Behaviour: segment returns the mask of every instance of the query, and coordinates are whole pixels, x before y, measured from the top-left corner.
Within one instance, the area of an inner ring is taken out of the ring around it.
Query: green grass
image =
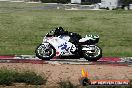
[[[34,54],[34,51],[37,45],[42,42],[42,36],[51,29],[55,28],[56,27],[61,26],[70,31],[79,33],[84,36],[84,35],[89,34],[97,34],[100,36],[100,40],[99,44],[103,50],[103,56],[118,57],[132,56],[132,11],[114,10],[116,11],[75,11],[55,10],[37,10],[33,9],[34,7],[41,6],[45,6],[45,4],[36,4],[18,3],[0,2],[0,55],[4,55],[23,54]]]

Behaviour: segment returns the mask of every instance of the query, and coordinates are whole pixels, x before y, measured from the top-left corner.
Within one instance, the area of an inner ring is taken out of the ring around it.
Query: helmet
[[[62,27],[59,27],[55,29],[54,35],[58,36],[64,34],[65,31],[64,30]]]

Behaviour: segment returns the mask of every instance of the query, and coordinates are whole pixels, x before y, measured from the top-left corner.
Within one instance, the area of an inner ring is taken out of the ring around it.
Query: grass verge
[[[28,71],[20,72],[12,70],[9,70],[5,68],[1,69],[0,70],[0,85],[7,85],[8,86],[13,84],[14,83],[24,83],[32,85],[41,85],[46,83],[47,79],[46,77],[43,77],[39,75],[34,72]]]

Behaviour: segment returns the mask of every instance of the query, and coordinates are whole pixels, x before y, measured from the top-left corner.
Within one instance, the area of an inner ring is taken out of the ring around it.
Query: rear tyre
[[[102,49],[98,46],[95,45],[95,49],[94,53],[90,54],[92,53],[87,53],[87,51],[83,51],[83,56],[86,60],[91,61],[95,61],[99,60],[102,56]]]
[[[40,44],[36,49],[35,51],[36,55],[39,59],[45,60],[49,60],[53,58],[56,54],[56,52],[55,48],[51,45],[49,44],[48,46],[43,44]]]

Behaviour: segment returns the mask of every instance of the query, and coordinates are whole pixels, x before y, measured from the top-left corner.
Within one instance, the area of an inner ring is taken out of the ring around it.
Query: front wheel
[[[43,60],[49,60],[53,58],[56,54],[56,50],[55,49],[52,45],[48,44],[44,45],[46,44],[41,44],[36,48],[35,52],[37,57]]]
[[[94,50],[88,51],[90,50],[87,50],[83,51],[83,56],[86,60],[91,61],[95,61],[99,60],[102,56],[102,50],[99,46],[95,45],[94,46]]]

